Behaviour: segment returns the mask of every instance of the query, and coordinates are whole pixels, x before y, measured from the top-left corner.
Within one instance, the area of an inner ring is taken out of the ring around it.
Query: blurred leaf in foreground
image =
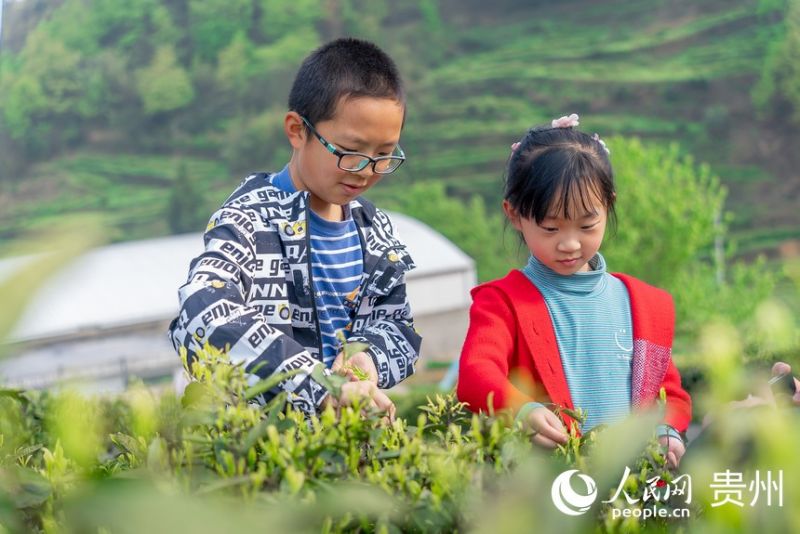
[[[85,251],[100,244],[103,226],[99,218],[92,216],[81,216],[65,220],[55,229],[26,236],[11,245],[9,256],[20,258],[21,264],[14,272],[0,281],[0,293],[4,305],[0,309],[0,359],[6,353],[5,342],[30,301],[44,282]]]

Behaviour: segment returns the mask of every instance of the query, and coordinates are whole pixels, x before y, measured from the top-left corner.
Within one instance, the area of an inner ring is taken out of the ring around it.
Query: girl
[[[600,248],[608,219],[614,219],[615,188],[607,148],[597,135],[590,136],[577,130],[578,118],[575,114],[552,121],[550,126],[533,128],[513,147],[507,170],[503,208],[511,224],[519,231],[531,254],[527,265],[503,278],[474,287],[469,328],[461,356],[457,394],[473,411],[511,409],[524,426],[534,431],[533,443],[549,449],[566,442],[571,418],[563,413],[556,415],[542,403],[587,411],[582,431],[621,419],[634,408],[654,403],[662,387],[666,390],[666,417],[658,429],[659,440],[667,449],[668,463],[675,468],[685,450],[682,436],[691,419],[691,400],[681,386],[680,376],[670,357],[674,325],[674,309],[670,294],[627,275],[608,273]]]

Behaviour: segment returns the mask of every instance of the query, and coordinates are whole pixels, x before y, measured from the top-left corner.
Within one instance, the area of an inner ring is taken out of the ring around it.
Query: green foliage
[[[5,125],[11,137],[15,139],[23,139],[31,126],[36,113],[45,108],[47,100],[43,89],[37,79],[28,74],[23,74],[15,78],[9,68],[3,71],[2,92],[4,96],[3,111]]]
[[[403,194],[387,195],[379,204],[387,209],[400,211],[419,220],[440,232],[475,260],[478,272],[478,277],[481,281],[501,277],[516,265],[514,255],[520,248],[515,235],[510,232],[506,234],[501,216],[487,213],[482,197],[474,196],[466,203],[448,195],[444,184],[440,182],[416,182],[403,189]]]
[[[763,112],[770,110],[775,114],[785,113],[783,104],[788,104],[793,122],[800,123],[800,68],[797,64],[796,59],[800,53],[800,3],[795,0],[788,0],[784,2],[769,2],[762,10],[768,14],[773,10],[782,9],[785,15],[781,25],[769,34],[771,39],[759,80],[752,92],[753,103]]]
[[[157,4],[152,6],[149,14],[150,22],[152,26],[152,42],[156,43],[165,44],[176,45],[181,37],[182,34],[176,26],[169,9],[164,4]],[[152,0],[144,0],[145,2],[152,3]]]
[[[742,79],[762,72],[778,93],[791,53],[786,36],[792,19],[783,0],[714,2],[692,7],[684,0],[667,10],[659,0],[637,3],[615,0],[600,7],[587,3],[579,9],[564,9],[559,3],[528,5],[509,0],[493,6],[473,4],[455,11],[434,0],[420,0],[407,6],[385,2],[299,0],[294,2],[258,0],[215,1],[135,0],[128,2],[67,0],[47,9],[11,9],[7,25],[33,29],[0,55],[2,169],[4,181],[17,185],[28,179],[32,165],[83,144],[93,150],[122,150],[221,158],[229,164],[228,175],[283,164],[288,151],[256,150],[258,141],[273,134],[259,131],[258,118],[283,107],[293,74],[302,58],[324,39],[346,33],[373,38],[396,58],[407,82],[409,115],[403,143],[421,178],[448,181],[447,191],[466,199],[480,194],[490,206],[499,200],[497,183],[511,141],[532,124],[545,121],[558,110],[593,110],[585,125],[602,133],[633,134],[672,141],[679,139],[700,158],[714,164],[729,163],[728,147],[737,150],[729,132],[753,130],[737,104],[749,89]],[[756,248],[774,248],[774,241],[757,241]],[[33,18],[19,23],[14,18],[19,11]],[[772,99],[780,116],[786,101]],[[729,89],[719,98],[718,85]]]
[[[637,139],[610,138],[608,142],[611,148],[618,195],[616,208],[619,226],[616,233],[607,241],[604,251],[613,269],[637,275],[657,285],[672,287],[675,279],[685,266],[702,255],[710,256],[715,239],[724,232],[721,221],[725,191],[707,166],[697,166],[690,157],[682,156],[677,146],[644,145]]]
[[[13,139],[22,139],[30,135],[29,130],[36,120],[48,115],[67,117],[90,117],[96,114],[99,102],[97,96],[102,94],[102,80],[98,79],[90,72],[81,72],[81,56],[79,52],[68,48],[66,44],[40,30],[33,33],[29,38],[25,49],[15,68],[5,68],[2,78],[3,95],[9,95],[3,105],[5,122]]]
[[[488,530],[516,531],[528,529],[533,519],[541,532],[575,531],[625,532],[676,527],[683,524],[670,519],[621,520],[610,513],[616,508],[643,507],[644,494],[660,479],[670,483],[680,474],[666,469],[661,449],[652,439],[652,429],[663,412],[643,412],[623,423],[580,435],[573,431],[567,445],[548,455],[530,445],[527,434],[503,416],[472,415],[451,394],[431,396],[420,408],[416,420],[387,423],[380,414],[362,406],[327,411],[307,421],[286,405],[283,393],[264,405],[249,403],[252,389],[241,366],[231,365],[225,354],[207,347],[192,364],[193,381],[180,399],[167,392],[157,396],[139,384],[117,399],[85,397],[70,391],[46,394],[0,391],[0,502],[6,503],[0,512],[2,525],[32,531],[169,531],[183,527],[204,533],[224,528],[239,531],[267,526],[278,531],[352,532]],[[723,410],[685,461],[693,480],[692,516],[686,526],[707,529],[724,524],[730,532],[745,532],[761,520],[774,527],[798,519],[793,507],[765,509],[711,508],[711,470],[782,469],[788,474],[798,463],[793,451],[798,427],[779,410],[733,413]],[[597,484],[599,497],[590,514],[570,519],[553,508],[549,490],[556,475],[570,467],[591,475]],[[709,344],[712,396],[723,399],[729,385],[743,377],[723,361],[734,356]],[[629,506],[623,497],[606,505],[621,482],[628,497],[640,501]],[[791,477],[784,477],[786,499],[798,486]],[[681,503],[668,501],[658,506],[669,510]],[[621,481],[626,465],[630,474]]]
[[[256,73],[253,68],[253,61],[254,47],[243,32],[238,32],[227,47],[219,52],[218,65],[216,76],[220,87],[230,92],[237,101],[243,97]]]
[[[157,398],[138,388],[126,395],[121,413],[116,405],[67,393],[37,399],[53,435],[44,435],[36,428],[41,422],[26,419],[24,410],[31,410],[27,397],[6,396],[3,404],[4,433],[11,423],[33,427],[26,433],[15,431],[14,456],[5,455],[4,469],[23,458],[33,474],[45,478],[36,494],[42,497],[17,504],[33,524],[52,522],[66,526],[81,518],[62,511],[62,502],[93,474],[105,478],[121,475],[127,478],[156,478],[199,498],[211,496],[236,496],[250,501],[269,494],[271,502],[287,502],[290,497],[309,503],[322,499],[337,484],[348,481],[366,484],[379,494],[381,508],[352,505],[317,521],[334,521],[335,532],[359,527],[374,530],[377,522],[415,530],[451,530],[464,521],[459,506],[475,477],[495,477],[490,473],[508,470],[511,459],[500,452],[505,443],[519,442],[519,437],[496,421],[469,415],[451,397],[432,400],[414,428],[401,419],[387,425],[379,415],[364,407],[329,410],[307,423],[299,413],[287,408],[283,394],[264,406],[248,403],[250,389],[241,366],[231,366],[224,355],[211,349],[192,364],[194,378],[179,404],[171,394]],[[107,437],[99,441],[94,437],[113,410],[117,412],[114,429],[103,426]],[[46,439],[45,447],[28,448],[27,442]],[[304,514],[295,514],[293,522],[303,521]],[[429,437],[436,428],[441,441]],[[493,467],[483,474],[481,465]],[[121,501],[108,505],[125,506]]]
[[[189,29],[194,55],[203,61],[210,62],[216,59],[218,52],[228,45],[237,32],[243,31],[247,33],[251,26],[253,18],[253,5],[251,0],[188,0],[188,7]]]
[[[157,532],[188,528],[195,532],[247,531],[268,525],[278,531],[350,532],[495,530],[519,531],[536,521],[540,532],[560,532],[568,520],[573,531],[627,532],[679,526],[669,519],[623,520],[613,517],[612,510],[629,505],[621,498],[609,503],[596,502],[591,513],[570,520],[552,507],[549,489],[557,473],[573,467],[594,477],[600,498],[611,497],[620,483],[629,498],[641,501],[657,480],[672,481],[678,474],[666,470],[662,452],[650,437],[663,412],[641,412],[620,424],[578,435],[573,429],[568,442],[549,457],[531,446],[528,435],[501,413],[496,416],[472,414],[450,394],[430,396],[418,410],[416,419],[387,422],[383,415],[364,405],[328,410],[308,421],[286,404],[285,392],[262,405],[251,402],[292,372],[252,386],[241,365],[232,365],[226,354],[207,346],[191,363],[192,381],[180,399],[168,392],[157,395],[138,384],[118,398],[87,397],[72,390],[40,393],[0,389],[0,524],[7,529],[42,532],[127,531]],[[712,474],[727,470],[780,469],[792,474],[798,467],[795,449],[799,426],[780,410],[756,411],[723,409],[684,461],[694,480],[693,526],[706,532],[722,524],[728,532],[749,532],[756,524],[783,531],[798,518],[796,508],[713,509]],[[703,364],[710,383],[705,408],[722,405],[742,391],[755,391],[760,379],[740,371],[736,332],[728,326],[717,325],[703,330]],[[770,303],[760,310],[756,323],[769,343],[797,334],[791,316]],[[785,478],[787,498],[800,488],[791,476]],[[568,410],[579,422],[585,414]],[[633,470],[620,481],[626,465]],[[678,502],[657,505],[668,510]]]
[[[169,42],[170,35],[174,30],[168,11],[156,0],[133,0],[120,4],[112,0],[93,0],[90,5],[91,20],[90,27],[96,34],[95,38],[98,43],[112,38],[117,42],[117,46],[122,50],[130,51],[147,38],[149,32],[153,29],[157,36],[158,42],[163,43]]]
[[[386,19],[389,13],[389,6],[387,0],[340,0],[338,3],[340,16],[346,33],[356,37],[368,39],[380,43],[385,32]]]
[[[444,29],[444,24],[439,11],[439,4],[438,0],[419,0],[419,9],[424,23],[425,31],[430,34],[440,34]]]
[[[170,231],[174,234],[192,232],[198,232],[203,230],[207,217],[203,200],[199,187],[198,181],[190,176],[185,162],[181,162],[178,167],[176,177],[171,189],[166,213]]]
[[[747,264],[730,260],[730,251],[723,250],[726,233],[723,205],[726,191],[707,166],[695,164],[691,157],[682,156],[677,146],[644,145],[637,139],[609,138],[617,185],[617,203],[618,227],[616,232],[609,228],[602,250],[612,271],[628,273],[669,291],[675,300],[677,315],[676,326],[680,344],[695,340],[702,326],[718,316],[737,324],[744,324],[753,314],[757,305],[771,294],[776,284],[776,276],[766,269],[763,261]]]
[[[275,41],[296,31],[312,29],[320,21],[325,17],[327,6],[320,0],[298,0],[290,2],[279,2],[272,0],[257,0],[261,11],[261,18],[260,31],[268,41]]]
[[[291,78],[302,60],[311,50],[321,44],[319,35],[313,27],[305,26],[284,34],[281,38],[269,44],[258,47],[255,53],[256,66],[259,74],[267,80],[274,76],[282,75]],[[280,96],[285,99],[285,94]]]
[[[143,104],[145,113],[150,115],[182,108],[190,104],[194,98],[195,94],[191,79],[186,71],[177,61],[174,49],[170,46],[164,46],[157,50],[150,65],[136,72],[136,87]]]
[[[229,168],[245,172],[261,168],[280,169],[287,162],[290,155],[286,138],[283,132],[282,122],[286,112],[279,109],[270,109],[258,115],[233,121],[227,126],[223,143],[222,155]]]

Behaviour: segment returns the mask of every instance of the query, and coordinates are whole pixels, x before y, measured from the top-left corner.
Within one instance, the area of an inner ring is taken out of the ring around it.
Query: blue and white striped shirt
[[[349,338],[349,330],[344,329],[352,321],[351,309],[344,304],[347,299],[353,300],[360,284],[363,272],[363,254],[357,227],[345,205],[344,221],[328,221],[310,210],[309,225],[311,248],[311,272],[322,341],[322,352],[323,362],[327,367],[331,366],[339,350],[339,344],[335,333],[340,330]],[[272,177],[272,184],[288,193],[295,191],[287,165],[283,170]]]

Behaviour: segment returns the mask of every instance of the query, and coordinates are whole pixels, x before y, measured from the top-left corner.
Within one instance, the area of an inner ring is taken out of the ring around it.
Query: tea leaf
[[[139,457],[143,456],[144,449],[141,443],[133,437],[123,433],[117,432],[110,436],[111,441],[124,451]]]
[[[10,481],[4,481],[4,485],[10,483],[10,487],[6,488],[11,496],[14,505],[18,508],[30,508],[39,506],[46,502],[52,492],[52,488],[47,479],[36,471],[17,466],[13,466],[8,472]]]
[[[263,379],[254,385],[245,390],[244,397],[245,399],[250,400],[270,390],[279,385],[286,380],[302,372],[302,369],[294,369],[294,370],[273,374],[267,378]]]
[[[338,398],[341,397],[341,389],[344,384],[348,382],[346,378],[336,374],[332,374],[328,375],[324,374],[324,367],[322,364],[318,364],[313,370],[311,374],[312,378],[327,389],[333,396]]]

